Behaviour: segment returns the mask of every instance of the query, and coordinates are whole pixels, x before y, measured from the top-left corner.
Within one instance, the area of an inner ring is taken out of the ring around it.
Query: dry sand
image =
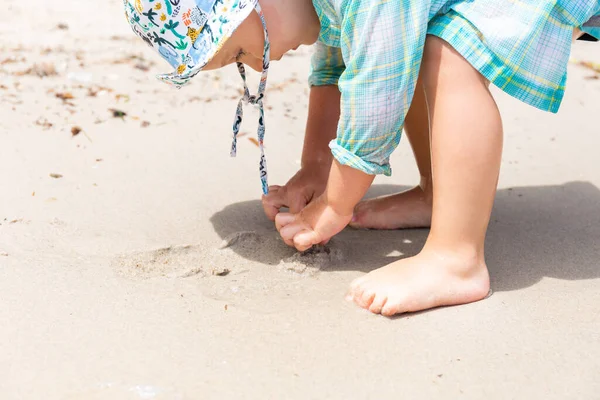
[[[240,83],[235,68],[200,75],[190,88],[177,92],[155,80],[152,74],[168,70],[128,29],[117,1],[95,2],[3,0],[0,26],[0,399],[13,399],[385,399],[411,398],[526,399],[600,399],[600,170],[598,165],[600,80],[589,68],[571,65],[567,97],[559,115],[541,113],[499,93],[497,97],[505,119],[506,143],[500,187],[488,239],[488,258],[495,295],[479,303],[386,319],[360,310],[342,299],[349,282],[363,273],[419,251],[428,233],[423,230],[384,232],[344,231],[327,250],[301,256],[284,246],[261,211],[257,148],[252,141],[256,114],[248,113],[236,160],[228,157],[231,124]],[[266,143],[272,183],[284,183],[298,168],[307,102],[306,80],[309,50],[303,49],[271,67]],[[393,156],[394,178],[378,178],[371,194],[389,193],[415,183],[418,175],[406,140]],[[577,44],[573,57],[600,62],[600,44]]]

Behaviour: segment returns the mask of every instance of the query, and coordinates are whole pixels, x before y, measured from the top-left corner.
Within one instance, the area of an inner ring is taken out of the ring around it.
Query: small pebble
[[[75,136],[79,134],[82,130],[82,128],[78,126],[73,126],[71,129],[72,136]]]

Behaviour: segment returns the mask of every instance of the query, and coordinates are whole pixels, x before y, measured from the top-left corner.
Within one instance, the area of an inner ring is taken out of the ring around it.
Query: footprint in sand
[[[128,278],[137,279],[146,279],[160,277],[172,278],[205,277],[212,275],[224,276],[235,270],[242,264],[247,261],[238,255],[238,251],[244,252],[256,250],[264,242],[264,238],[256,232],[238,232],[227,237],[217,249],[209,248],[199,245],[187,245],[173,246],[150,251],[127,254],[118,257],[114,264],[119,274]],[[225,252],[224,249],[230,249],[234,252]]]
[[[181,278],[195,276],[206,276],[210,260],[206,258],[206,252],[199,246],[185,245],[164,248],[152,251],[135,253],[121,256],[116,261],[116,266],[119,273],[126,277],[136,279],[144,279],[156,277]]]
[[[268,233],[263,234],[251,231],[243,231],[228,235],[217,249],[196,245],[185,245],[168,247],[152,251],[134,253],[121,256],[114,263],[119,274],[128,278],[137,279],[146,279],[159,277],[176,278],[219,276],[224,276],[244,268],[248,269],[257,268],[256,264],[277,266],[277,270],[284,271],[289,271],[306,276],[312,276],[320,271],[329,269],[342,261],[343,257],[342,251],[334,245],[317,246],[303,253],[299,253],[292,249],[285,246],[276,234]]]

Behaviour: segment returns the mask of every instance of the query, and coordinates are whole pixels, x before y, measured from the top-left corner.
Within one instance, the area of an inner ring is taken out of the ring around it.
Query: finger
[[[295,248],[300,251],[305,251],[312,247],[312,246],[317,244],[321,241],[318,234],[312,230],[303,230],[295,235],[293,239]]]
[[[282,186],[278,185],[270,185],[268,188],[268,192],[270,193],[272,191],[276,191],[280,189],[281,189]]]
[[[292,239],[283,239],[282,237],[282,239],[287,246],[291,247],[295,247]]]
[[[280,213],[276,215],[275,222],[277,230],[280,231],[285,226],[295,221],[296,217],[294,214],[286,213]]]
[[[282,239],[288,246],[292,247],[296,247],[294,243],[294,238],[296,234],[306,228],[302,224],[298,223],[291,223],[281,228],[280,234]]]
[[[262,197],[262,203],[264,211],[267,217],[272,221],[274,221],[276,216],[279,212],[280,208],[285,206],[285,193],[280,189],[275,189]]]
[[[296,235],[301,232],[307,229],[307,228],[304,224],[300,223],[292,223],[282,227],[282,228],[280,232],[281,237],[285,240],[293,242],[292,243],[293,246],[294,244],[294,240]]]
[[[288,194],[289,211],[294,214],[296,214],[306,207],[307,203],[307,202],[306,198],[302,195],[297,195],[290,199]]]

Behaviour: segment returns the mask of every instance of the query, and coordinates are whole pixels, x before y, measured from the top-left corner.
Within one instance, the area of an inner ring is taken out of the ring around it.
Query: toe
[[[384,308],[387,301],[387,296],[379,294],[377,294],[374,298],[369,307],[369,311],[373,313],[378,314],[382,313],[382,309]]]
[[[357,229],[362,229],[359,218],[358,217],[355,213],[348,225],[350,228]]]
[[[354,212],[351,220],[349,224],[348,224],[351,228],[356,229],[362,229],[363,227],[362,223],[363,217],[362,207],[360,207],[360,203],[354,210]]]
[[[371,304],[372,303],[376,293],[367,286],[365,280],[363,280],[352,289],[352,297],[354,302],[360,307],[368,309]]]
[[[359,306],[365,309],[369,309],[374,299],[375,299],[376,293],[372,291],[368,290],[364,290],[361,294],[360,296],[355,296],[354,298],[354,302]]]
[[[384,316],[390,317],[394,315],[402,313],[403,311],[401,308],[401,303],[396,301],[392,301],[388,299],[385,304],[382,308],[380,313]]]
[[[353,301],[355,296],[359,296],[359,291],[361,287],[362,282],[364,281],[364,277],[360,277],[353,280],[350,285],[346,298],[349,301]]]

